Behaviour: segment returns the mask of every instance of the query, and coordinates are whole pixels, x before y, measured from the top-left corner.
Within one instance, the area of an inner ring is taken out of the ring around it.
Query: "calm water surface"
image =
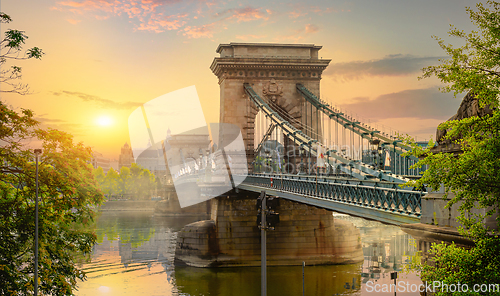
[[[94,247],[90,262],[81,265],[87,275],[87,281],[79,283],[76,295],[168,295],[205,296],[260,295],[260,267],[208,269],[185,267],[176,267],[173,263],[177,233],[184,225],[198,220],[194,217],[153,217],[149,212],[102,212],[95,226],[98,242]],[[365,262],[359,264],[330,266],[305,266],[305,295],[393,295],[393,293],[381,293],[369,292],[371,285],[394,283],[390,278],[390,272],[398,271],[399,276],[398,280],[410,284],[421,284],[417,274],[402,272],[416,253],[415,241],[397,227],[342,215],[335,215],[335,219],[345,219],[351,221],[360,229]],[[268,295],[302,295],[302,267],[268,267]],[[419,295],[411,292],[397,295]]]

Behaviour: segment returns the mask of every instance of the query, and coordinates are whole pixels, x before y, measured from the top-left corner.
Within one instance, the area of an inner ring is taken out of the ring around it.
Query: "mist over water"
[[[94,227],[99,241],[94,247],[90,262],[82,264],[82,268],[87,274],[87,281],[79,282],[76,295],[182,295],[190,296],[213,295],[225,296],[234,295],[260,295],[260,267],[224,268],[204,268],[182,267],[174,265],[175,245],[178,231],[185,225],[198,220],[196,217],[154,217],[151,212],[101,212]],[[366,291],[367,281],[373,284],[394,283],[390,278],[390,272],[398,271],[399,279],[411,283],[420,284],[420,279],[415,273],[405,274],[402,271],[417,251],[412,238],[397,227],[344,215],[334,214],[335,218],[349,220],[360,229],[363,250],[365,261],[359,264],[323,266],[305,266],[305,287],[306,295],[384,295],[374,292],[370,293]],[[302,295],[302,266],[268,267],[268,295]],[[417,295],[410,293],[398,293],[398,295]]]

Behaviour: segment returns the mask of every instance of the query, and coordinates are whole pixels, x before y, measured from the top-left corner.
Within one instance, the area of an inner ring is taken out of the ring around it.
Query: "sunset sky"
[[[317,1],[285,2],[257,1],[98,0],[1,0],[1,10],[12,17],[13,22],[1,27],[2,34],[8,28],[23,30],[29,37],[25,47],[39,46],[46,53],[42,59],[16,62],[23,70],[23,82],[29,84],[33,94],[26,96],[3,94],[1,99],[16,108],[31,108],[43,125],[71,132],[80,141],[111,158],[117,158],[123,143],[129,142],[128,117],[138,105],[173,91],[195,84],[207,122],[217,122],[219,118],[219,86],[209,67],[216,54],[215,50],[220,43],[240,42],[301,43],[321,45],[320,57],[332,60],[322,78],[322,98],[363,118],[424,139],[434,135],[436,126],[456,112],[462,97],[439,93],[440,82],[436,78],[417,80],[423,67],[438,63],[439,58],[446,58],[432,35],[440,36],[450,43],[462,45],[462,41],[447,36],[451,24],[466,31],[474,29],[465,10],[466,6],[474,7],[476,2],[451,0],[387,1]]]

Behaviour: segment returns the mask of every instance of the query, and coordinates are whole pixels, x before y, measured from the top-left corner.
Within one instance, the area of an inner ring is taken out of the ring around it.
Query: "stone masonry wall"
[[[267,261],[269,265],[300,265],[304,260],[308,265],[329,264],[346,264],[359,262],[363,260],[359,231],[349,222],[332,218],[332,213],[326,210],[282,199],[278,211],[280,215],[280,221],[275,230],[267,231]],[[206,221],[188,225],[179,233],[176,254],[176,259],[188,265],[201,267],[206,266],[260,266],[261,245],[260,234],[257,223],[256,197],[217,197],[217,207],[211,206],[217,213],[217,220]]]

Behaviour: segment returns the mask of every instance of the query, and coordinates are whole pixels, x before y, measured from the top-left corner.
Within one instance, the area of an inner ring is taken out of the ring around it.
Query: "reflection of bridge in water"
[[[214,295],[259,295],[260,268],[241,268],[207,269],[173,266],[174,248],[177,231],[187,223],[192,222],[194,218],[185,218],[151,217],[151,213],[104,212],[98,220],[96,227],[100,242],[93,247],[92,262],[84,265],[88,280],[79,284],[78,295],[95,295],[97,289],[107,287],[111,292],[121,295]],[[364,257],[364,263],[348,265],[318,266],[313,267],[307,264],[305,271],[306,294],[328,296],[336,293],[359,292],[365,282],[369,280],[381,282],[389,277],[389,271],[399,270],[409,256],[413,255],[414,246],[397,227],[347,216],[336,215],[336,219],[345,219],[355,224],[361,231],[361,241]],[[293,266],[268,268],[269,295],[291,295],[302,289],[302,268]],[[138,233],[152,233],[149,237],[145,235],[141,237]],[[419,278],[414,274],[411,279],[416,282]],[[352,290],[353,278],[356,284]]]
[[[350,221],[360,230],[362,241],[364,259],[363,270],[361,274],[363,284],[370,280],[379,280],[391,272],[396,271],[402,271],[404,266],[408,265],[417,252],[417,241],[408,234],[397,227],[382,224],[377,222],[344,215],[335,215],[338,219],[342,219]]]

